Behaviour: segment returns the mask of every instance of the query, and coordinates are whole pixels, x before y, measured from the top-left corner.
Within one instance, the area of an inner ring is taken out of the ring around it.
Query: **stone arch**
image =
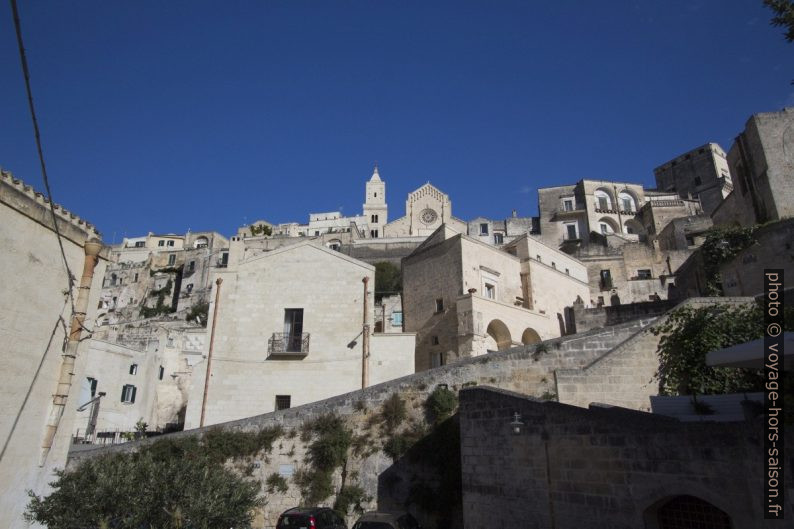
[[[698,497],[689,495],[667,496],[656,502],[646,509],[643,515],[647,529],[678,529],[690,527],[701,529],[733,529],[731,518],[726,512],[709,502]]]
[[[204,248],[208,247],[209,243],[209,239],[204,236],[200,236],[195,239],[194,246],[194,248]]]
[[[512,344],[512,341],[509,329],[507,327],[501,320],[495,319],[489,323],[486,331],[488,336],[495,342],[496,349],[500,351],[510,348]]]
[[[593,194],[595,199],[595,208],[599,210],[609,210],[613,209],[614,197],[611,191],[607,188],[603,187],[600,187],[595,190]]]
[[[624,233],[628,234],[645,235],[645,229],[643,225],[637,220],[632,218],[625,221],[624,224]]]
[[[340,239],[330,239],[326,244],[326,246],[330,249],[338,251],[341,248],[342,242]]]
[[[599,226],[598,227],[598,232],[605,235],[611,233],[620,233],[620,229],[617,223],[614,219],[607,217],[602,217],[598,222]],[[606,224],[608,228],[607,233],[604,233],[601,226],[602,224]]]
[[[538,333],[533,329],[528,327],[523,332],[521,340],[522,344],[527,345],[541,342],[542,340]]]

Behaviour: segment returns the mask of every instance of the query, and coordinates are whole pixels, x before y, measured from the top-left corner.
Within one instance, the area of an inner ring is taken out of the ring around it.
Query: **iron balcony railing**
[[[268,342],[268,355],[283,355],[308,354],[309,350],[310,337],[310,333],[273,333]]]

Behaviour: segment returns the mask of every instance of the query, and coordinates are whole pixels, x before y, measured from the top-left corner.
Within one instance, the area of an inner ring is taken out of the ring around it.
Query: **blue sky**
[[[391,220],[403,215],[406,194],[429,180],[452,197],[454,215],[463,218],[537,214],[536,188],[574,182],[582,178],[613,179],[653,184],[653,168],[678,154],[711,140],[727,149],[750,115],[794,104],[794,44],[785,43],[781,29],[769,26],[770,14],[759,1],[464,1],[158,1],[114,2],[82,0],[78,2],[20,2],[21,17],[49,172],[56,201],[97,225],[107,242],[145,233],[214,229],[229,235],[247,220],[307,221],[309,212],[340,210],[358,215],[375,159],[386,183]],[[10,12],[8,5],[0,9],[0,166],[38,188],[42,188]]]

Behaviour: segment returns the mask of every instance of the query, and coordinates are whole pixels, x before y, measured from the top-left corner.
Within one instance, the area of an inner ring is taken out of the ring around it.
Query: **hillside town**
[[[405,511],[423,527],[499,528],[527,518],[542,528],[741,528],[782,527],[779,521],[765,519],[762,498],[762,392],[724,391],[665,381],[664,341],[682,312],[717,309],[737,315],[764,297],[764,269],[781,269],[781,291],[791,292],[794,273],[794,108],[752,114],[727,148],[707,140],[665,160],[648,160],[656,185],[588,179],[585,174],[537,191],[538,215],[461,219],[452,210],[456,190],[419,182],[405,199],[388,194],[388,162],[361,176],[362,210],[351,217],[338,211],[299,213],[293,223],[271,223],[263,216],[228,235],[214,231],[140,234],[109,245],[90,222],[25,183],[29,176],[3,170],[0,181],[0,229],[4,308],[0,313],[3,458],[0,462],[0,527],[24,527],[30,494],[47,495],[56,469],[74,469],[112,454],[129,454],[160,442],[240,434],[269,439],[246,453],[227,452],[226,465],[260,486],[267,500],[253,510],[253,527],[275,528],[283,512],[298,506],[332,507],[349,525],[364,511]],[[708,368],[758,369],[765,363],[759,348],[737,346],[707,353]],[[332,423],[347,435],[343,463],[318,467],[316,448]],[[794,474],[788,451],[783,462],[787,517],[794,511]],[[785,334],[785,369],[790,371],[790,334]],[[791,446],[792,427],[782,441]]]

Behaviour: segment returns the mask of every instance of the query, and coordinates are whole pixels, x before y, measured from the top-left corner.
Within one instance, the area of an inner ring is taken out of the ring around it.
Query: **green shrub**
[[[282,494],[288,492],[288,486],[287,482],[285,478],[279,474],[274,472],[275,473],[270,474],[266,480],[266,483],[268,492],[272,494],[277,491]]]
[[[660,392],[665,395],[718,394],[762,390],[764,381],[762,370],[706,366],[705,359],[708,352],[759,338],[763,335],[763,311],[759,304],[741,306],[715,305],[697,308],[686,306],[675,310],[669,314],[667,320],[650,332],[661,337],[657,348],[659,367],[656,374],[660,387]],[[794,307],[784,307],[784,331],[794,329]]]
[[[364,489],[359,486],[353,485],[349,486],[344,486],[338,493],[334,503],[333,508],[340,516],[345,517],[350,514],[351,508],[354,513],[361,515],[364,511],[363,503],[367,503],[373,499],[365,493]]]
[[[406,403],[396,392],[383,402],[380,413],[380,417],[387,432],[391,432],[405,420],[407,415],[406,410]]]
[[[243,479],[211,457],[206,458],[196,438],[158,442],[137,451],[102,455],[85,461],[72,471],[57,471],[52,493],[43,498],[29,492],[30,499],[25,516],[28,521],[40,523],[51,529],[71,529],[77,527],[110,527],[122,529],[144,529],[190,527],[250,527],[252,510],[264,502],[257,497],[261,485]]]
[[[454,392],[445,387],[439,386],[429,395],[426,404],[426,409],[430,422],[434,423],[438,423],[449,417],[456,410],[458,403],[458,398]]]

